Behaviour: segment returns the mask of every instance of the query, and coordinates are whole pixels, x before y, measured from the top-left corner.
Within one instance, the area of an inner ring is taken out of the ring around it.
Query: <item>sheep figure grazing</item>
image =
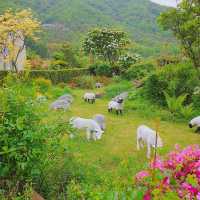
[[[58,100],[54,101],[50,106],[50,109],[54,110],[58,110],[63,109],[65,112],[68,108],[69,110],[70,104],[70,103],[65,100]]]
[[[97,114],[93,117],[93,121],[94,119],[99,125],[102,131],[103,130],[104,131],[106,127],[105,122],[105,116],[101,114]]]
[[[200,116],[193,118],[189,123],[189,127],[192,128],[196,126],[197,128],[195,132],[199,132],[200,130]]]
[[[70,119],[70,124],[71,124],[73,128],[80,129],[85,129],[86,131],[86,135],[88,140],[92,139],[96,141],[96,140],[100,140],[104,131],[102,131],[98,123],[92,119],[86,119],[78,117],[74,117]]]
[[[95,103],[96,97],[97,96],[93,93],[85,93],[83,99],[84,97],[85,102],[92,103],[92,104]]]
[[[99,82],[98,81],[95,85],[96,88],[102,88],[103,86],[103,84]]]
[[[143,147],[143,143],[145,143],[147,146],[147,158],[150,158],[151,154],[151,147],[155,148],[156,146],[156,131],[155,131],[148,127],[144,125],[142,125],[138,127],[137,132],[137,150],[140,150],[140,147]],[[157,147],[162,147],[163,145],[162,139],[161,139],[159,135],[157,138]]]
[[[68,94],[66,94],[64,95],[59,97],[58,100],[65,100],[71,104],[72,103],[74,99],[73,99],[72,95]]]
[[[108,112],[113,112],[111,111],[115,110],[117,115],[120,114],[122,114],[123,108],[123,101],[125,101],[121,98],[120,97],[117,101],[111,100],[108,105]]]

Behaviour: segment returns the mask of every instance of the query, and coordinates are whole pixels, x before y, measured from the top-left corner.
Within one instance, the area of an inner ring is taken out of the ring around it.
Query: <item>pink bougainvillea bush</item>
[[[140,172],[136,174],[135,179],[135,183],[140,190],[144,191],[144,195],[143,199],[146,200],[163,199],[163,200],[167,199],[172,200],[180,199],[189,200],[200,200],[200,147],[197,145],[189,146],[182,150],[177,144],[174,150],[167,155],[166,159],[162,159],[158,158],[151,162],[149,169]]]

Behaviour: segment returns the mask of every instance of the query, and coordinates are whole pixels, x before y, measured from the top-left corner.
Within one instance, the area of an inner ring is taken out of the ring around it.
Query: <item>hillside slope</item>
[[[147,0],[76,0],[33,0],[29,1],[25,0],[0,0],[0,13],[8,7],[17,8],[31,8],[43,23],[45,27],[49,30],[48,37],[49,38],[60,40],[80,41],[81,35],[85,33],[89,28],[100,26],[100,27],[109,26],[120,28],[128,32],[130,37],[143,46],[158,46],[165,41],[169,41],[173,38],[167,33],[164,33],[160,31],[156,24],[156,17],[166,8],[155,4]]]

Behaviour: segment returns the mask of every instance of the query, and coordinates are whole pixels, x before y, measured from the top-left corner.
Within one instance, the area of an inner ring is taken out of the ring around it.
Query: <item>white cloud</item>
[[[158,4],[166,6],[175,7],[176,7],[178,2],[180,2],[180,0],[149,0],[151,1]]]

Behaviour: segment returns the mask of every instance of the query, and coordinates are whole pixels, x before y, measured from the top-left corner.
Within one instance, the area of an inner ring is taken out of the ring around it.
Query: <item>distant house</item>
[[[20,38],[16,39],[15,38],[14,46],[15,52],[17,59],[16,65],[17,69],[17,71],[21,71],[25,68],[24,67],[26,60],[26,47],[24,45],[24,41]],[[4,47],[4,48],[0,50],[0,71],[9,71],[14,70],[14,68],[9,58],[10,54],[9,56],[10,53],[7,47]]]

